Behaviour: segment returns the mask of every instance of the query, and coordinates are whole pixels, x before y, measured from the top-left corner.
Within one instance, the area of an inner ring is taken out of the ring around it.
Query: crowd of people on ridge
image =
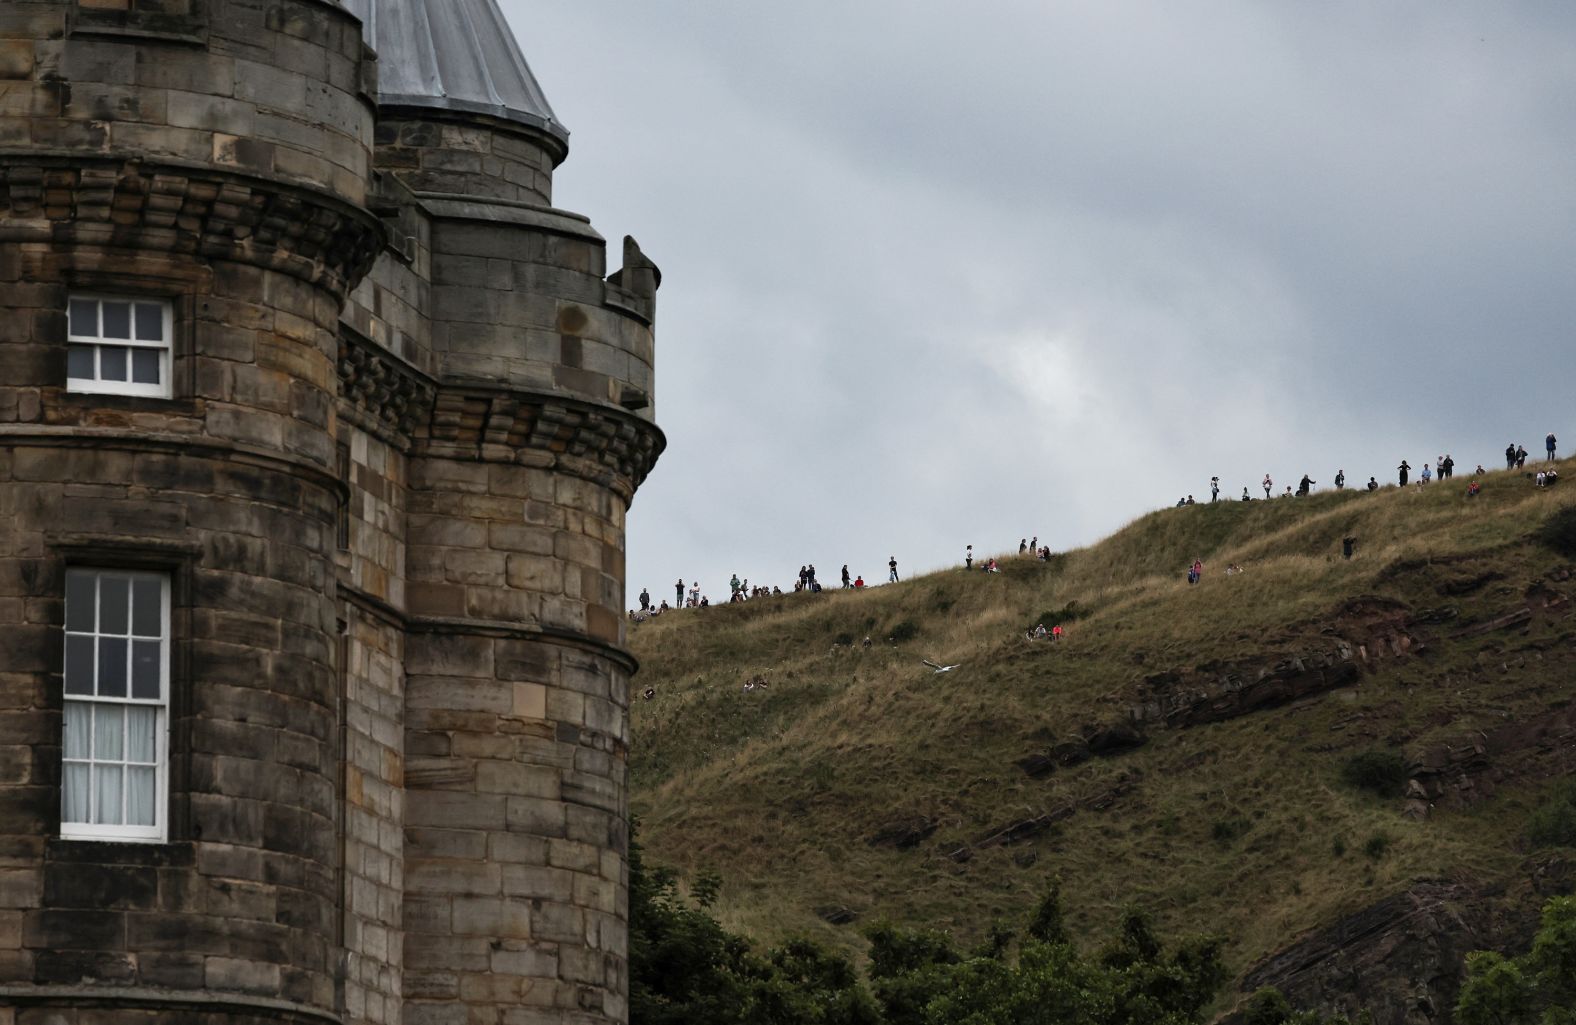
[[[687,586],[681,577],[675,584],[675,603],[653,604],[649,591],[643,588],[639,596],[640,608],[628,614],[636,623],[676,608],[706,608],[711,604],[708,596],[701,592],[698,580]],[[1526,474],[1536,487],[1545,489],[1557,485],[1559,477],[1555,464],[1558,440],[1552,431],[1545,438],[1546,467]],[[778,586],[753,586],[734,574],[730,581],[730,604],[785,594]],[[1422,488],[1435,481],[1453,480],[1456,464],[1451,454],[1437,455],[1432,467],[1425,461],[1415,484]],[[813,563],[802,566],[791,593],[819,593],[822,589]],[[1049,546],[1040,546],[1037,536],[1019,539],[1018,555],[1048,562],[1052,556]],[[1523,445],[1512,443],[1505,448],[1506,470],[1524,470],[1529,454]],[[1278,498],[1307,497],[1318,482],[1305,472],[1295,488],[1287,484]],[[852,576],[846,563],[840,573],[841,588],[859,590],[866,586],[862,573]],[[1477,478],[1488,472],[1480,462],[1464,493],[1466,498],[1477,498],[1482,488]],[[1397,467],[1397,486],[1405,488],[1411,480],[1412,465],[1404,458]],[[1062,637],[1062,628],[1058,625],[1047,632],[1042,623],[1027,635],[1032,639]],[[1195,559],[1186,572],[1189,585],[1196,584],[1203,578],[1203,561]],[[1210,503],[1218,502],[1222,483],[1218,475],[1209,479]],[[1260,484],[1266,500],[1275,497],[1273,477],[1267,472]],[[998,560],[991,556],[980,563],[979,570],[989,573],[1000,572]],[[899,582],[898,564],[895,556],[888,557],[889,582]],[[1343,469],[1337,471],[1332,481],[1335,490],[1346,490],[1347,477]],[[964,569],[976,569],[972,543],[965,548]],[[1356,542],[1355,537],[1344,537],[1343,558],[1351,559]],[[1382,488],[1375,476],[1370,476],[1363,489],[1372,493]],[[1177,508],[1198,504],[1191,493],[1176,501]],[[1243,572],[1242,568],[1233,562],[1224,571],[1229,576]],[[1240,502],[1254,501],[1249,488],[1244,485]]]

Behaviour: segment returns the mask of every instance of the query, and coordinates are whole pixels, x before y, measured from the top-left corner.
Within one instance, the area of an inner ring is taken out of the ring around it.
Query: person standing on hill
[[[642,612],[649,612],[650,608],[650,597],[649,592],[644,586],[639,597]]]
[[[1408,484],[1408,475],[1411,468],[1406,460],[1403,460],[1398,467],[1398,476],[1399,486],[1404,487]]]
[[[1513,444],[1507,446],[1505,453],[1507,462],[1506,469],[1513,469],[1516,464],[1516,446]]]
[[[1441,464],[1440,479],[1453,479],[1454,461],[1452,455],[1446,454]]]
[[[1218,476],[1212,476],[1210,479],[1211,503],[1217,502],[1220,489],[1220,480]]]
[[[1028,547],[1027,539],[1020,539],[1020,543],[1019,552],[1020,556],[1026,554]]]
[[[1426,485],[1431,481],[1430,469],[1425,462],[1420,474],[1420,485]]]
[[[1546,446],[1547,458],[1549,462],[1554,462],[1557,445],[1557,440],[1555,434],[1551,432],[1546,436]]]
[[[1039,549],[1037,534],[1030,539],[1030,550],[1031,554],[1037,554]]]
[[[971,570],[973,561],[972,544],[966,546],[965,566],[966,570]]]
[[[1528,454],[1527,450],[1522,446],[1518,444],[1516,448],[1516,461],[1515,465],[1518,469],[1523,468]]]
[[[1444,455],[1436,456],[1435,477],[1440,480],[1445,479],[1444,464]]]
[[[895,556],[889,557],[889,581],[894,583],[899,581],[899,576]]]
[[[1334,479],[1334,485],[1337,490],[1343,490],[1344,488],[1345,479],[1344,470],[1338,470],[1338,472]]]
[[[844,589],[848,589],[852,587],[850,573],[847,564],[844,564],[841,569],[841,584]]]
[[[1267,472],[1262,483],[1266,499],[1270,499],[1273,486],[1273,482],[1270,475]]]
[[[739,578],[735,572],[730,579],[730,595],[737,595],[741,588],[741,583]]]
[[[676,582],[676,594],[675,607],[683,608],[684,600],[684,582],[682,577]]]
[[[1298,486],[1297,495],[1300,497],[1307,497],[1310,492],[1312,484],[1316,483],[1306,474],[1304,474]]]
[[[1374,492],[1378,490],[1380,486],[1378,484],[1375,477],[1371,476],[1369,481],[1366,486],[1366,489],[1370,492]]]

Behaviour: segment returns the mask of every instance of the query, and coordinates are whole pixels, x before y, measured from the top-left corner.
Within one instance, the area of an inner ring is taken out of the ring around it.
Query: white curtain
[[[93,756],[96,761],[120,762],[124,759],[125,717],[124,707],[118,705],[100,704],[95,709],[95,725],[93,733]]]
[[[124,822],[122,814],[123,768],[118,765],[94,765],[93,770],[95,797],[95,812],[93,818],[94,823],[118,825]]]

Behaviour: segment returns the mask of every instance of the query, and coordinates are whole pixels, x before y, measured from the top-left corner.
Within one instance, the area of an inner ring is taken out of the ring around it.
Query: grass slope
[[[1378,748],[1413,753],[1566,703],[1576,662],[1575,619],[1543,616],[1522,630],[1456,636],[1524,605],[1527,588],[1570,562],[1530,539],[1555,511],[1576,502],[1576,464],[1567,464],[1563,487],[1543,493],[1517,473],[1489,474],[1479,499],[1464,499],[1466,482],[1164,510],[1141,518],[1101,543],[1042,562],[1012,557],[997,576],[956,570],[866,591],[797,595],[669,615],[631,629],[631,646],[644,664],[638,681],[657,695],[633,706],[632,793],[650,859],[692,873],[717,870],[726,881],[718,911],[726,924],[767,941],[797,932],[854,948],[852,930],[826,925],[814,909],[845,904],[866,921],[885,918],[978,936],[994,918],[1021,919],[1051,879],[1060,877],[1073,926],[1102,933],[1127,903],[1154,909],[1166,929],[1225,931],[1238,969],[1308,931],[1423,877],[1509,879],[1525,856],[1518,837],[1544,783],[1529,779],[1473,806],[1415,821],[1402,816],[1403,801],[1366,795],[1341,783],[1341,767],[1354,753]],[[1351,597],[1377,594],[1419,610],[1451,606],[1458,618],[1431,633],[1423,653],[1381,661],[1355,685],[1318,698],[1186,730],[1149,727],[1146,747],[1031,778],[1014,763],[1092,724],[1123,721],[1148,675],[1220,662],[1269,665],[1298,652],[1327,651],[1358,626],[1340,618]],[[1004,825],[1101,792],[1124,780],[1129,788],[1105,811],[1083,810],[1024,843],[982,849],[962,863],[946,855]],[[910,850],[869,844],[872,834],[905,816],[938,821],[936,832]],[[1025,640],[1024,630],[1072,602],[1083,614],[1060,645]],[[1189,588],[1183,574],[1195,556],[1207,567],[1202,584]],[[921,657],[963,666],[944,676],[931,675]],[[1344,535],[1360,539],[1353,561],[1338,557]],[[742,682],[761,674],[770,687],[746,693]]]

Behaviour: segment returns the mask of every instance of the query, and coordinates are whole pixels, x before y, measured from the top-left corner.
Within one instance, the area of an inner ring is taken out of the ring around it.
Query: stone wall
[[[14,0],[0,8],[0,997],[0,1023],[516,1025],[627,1020],[627,698],[633,662],[623,651],[624,514],[664,444],[651,419],[655,266],[625,239],[622,270],[607,276],[605,243],[584,218],[546,206],[564,143],[545,132],[479,115],[399,109],[373,135],[375,72],[354,19],[330,0]],[[63,579],[70,565],[161,570],[173,581],[168,843],[61,841]],[[174,313],[170,399],[67,392],[66,299],[79,290],[167,299]]]

